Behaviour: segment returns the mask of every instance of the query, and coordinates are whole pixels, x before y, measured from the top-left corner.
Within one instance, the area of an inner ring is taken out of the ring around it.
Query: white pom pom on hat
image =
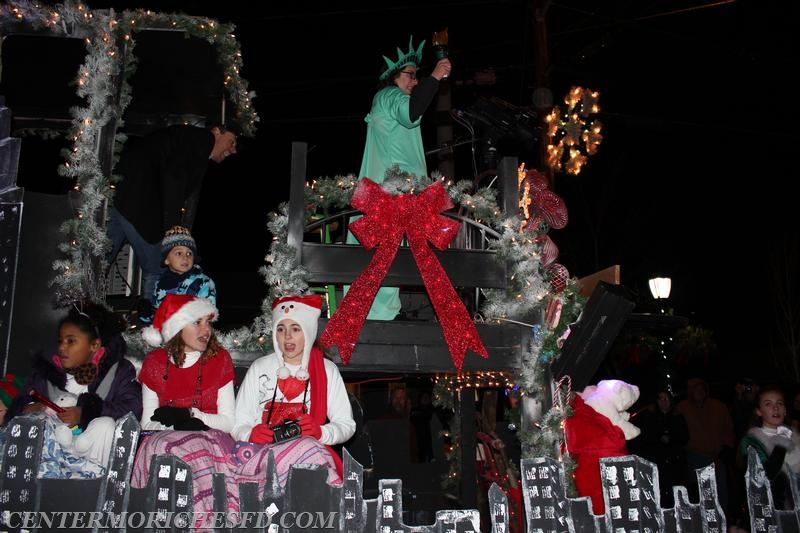
[[[215,306],[208,300],[192,295],[167,294],[156,311],[152,325],[143,329],[142,334],[143,339],[151,346],[158,347],[168,342],[186,326],[197,320],[206,316],[212,316],[212,320],[216,320],[218,312]]]

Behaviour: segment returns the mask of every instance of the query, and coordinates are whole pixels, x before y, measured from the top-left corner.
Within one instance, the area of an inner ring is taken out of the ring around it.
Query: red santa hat
[[[278,344],[276,334],[277,327],[281,320],[290,319],[300,325],[304,335],[304,351],[300,369],[296,374],[297,379],[307,380],[309,375],[307,370],[310,355],[316,338],[318,327],[318,320],[321,313],[322,297],[318,295],[295,296],[296,295],[277,298],[272,305],[272,311],[273,325],[272,330],[274,351],[283,356]],[[288,370],[283,366],[279,371],[279,378],[288,378]]]
[[[218,312],[214,305],[208,300],[192,295],[167,294],[155,313],[152,325],[145,328],[142,332],[143,339],[152,347],[158,347],[169,341],[186,326],[203,317],[211,316],[213,321],[217,319]]]

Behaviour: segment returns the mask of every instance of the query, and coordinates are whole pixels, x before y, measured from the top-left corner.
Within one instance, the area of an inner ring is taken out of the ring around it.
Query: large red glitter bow
[[[467,348],[486,358],[488,354],[479,337],[475,325],[457,294],[440,262],[426,242],[428,241],[439,249],[444,249],[456,235],[460,223],[439,214],[453,206],[441,182],[436,182],[417,195],[409,194],[393,196],[385,192],[380,185],[365,177],[360,180],[350,204],[365,215],[350,225],[350,229],[366,249],[378,248],[367,267],[354,281],[319,340],[323,347],[337,346],[343,362],[348,363],[373,300],[394,259],[405,233],[414,258],[442,328],[447,345],[456,367],[460,371]]]

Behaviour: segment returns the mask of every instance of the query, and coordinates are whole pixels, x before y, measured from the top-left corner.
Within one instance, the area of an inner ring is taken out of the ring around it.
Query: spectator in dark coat
[[[687,398],[676,405],[676,409],[686,420],[689,431],[689,439],[685,447],[690,474],[695,475],[696,470],[710,465],[714,466],[719,501],[727,516],[729,509],[729,467],[735,460],[735,438],[733,422],[726,404],[710,395],[709,384],[701,377],[692,377],[687,380]],[[695,477],[688,487],[691,497],[698,498],[699,490]]]
[[[684,448],[689,439],[689,431],[684,417],[674,411],[673,398],[669,390],[660,390],[657,395],[656,403],[645,407],[637,416],[635,422],[641,429],[641,435],[630,445],[636,454],[655,463],[658,468],[662,508],[672,508],[674,504],[672,486],[687,486],[686,474],[687,470],[686,458]]]
[[[746,435],[749,429],[758,425],[759,421],[755,414],[756,404],[756,398],[759,392],[759,384],[748,378],[741,378],[735,385],[735,395],[730,404],[731,417],[733,421],[735,435],[737,442]]]
[[[409,436],[409,457],[406,459],[410,462],[416,462],[419,455],[418,450],[418,441],[415,427],[411,421],[411,403],[408,397],[407,390],[403,387],[395,387],[390,390],[390,401],[384,412],[377,418],[382,419],[400,419],[408,422]],[[403,463],[407,460],[403,458]]]
[[[410,419],[417,437],[417,451],[418,453],[417,462],[429,462],[433,460],[433,443],[432,420],[436,410],[432,404],[431,392],[423,389],[418,396],[418,404],[410,410]]]

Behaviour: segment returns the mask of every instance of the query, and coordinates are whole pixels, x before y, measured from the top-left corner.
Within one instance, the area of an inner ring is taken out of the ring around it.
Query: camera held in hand
[[[293,440],[302,436],[302,430],[298,421],[294,420],[288,420],[280,424],[271,428],[274,433],[274,442],[277,443]]]

